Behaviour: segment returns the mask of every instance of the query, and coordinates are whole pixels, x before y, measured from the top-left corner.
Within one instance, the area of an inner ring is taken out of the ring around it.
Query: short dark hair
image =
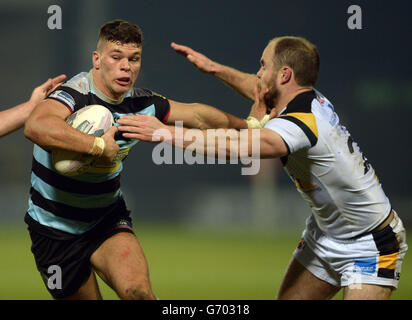
[[[142,32],[139,26],[123,20],[118,19],[116,20],[110,21],[101,26],[99,33],[98,41],[104,40],[114,42],[119,42],[123,44],[130,43],[134,43],[138,46],[142,46],[143,37]]]
[[[278,69],[286,65],[292,68],[295,74],[296,83],[301,86],[315,86],[318,77],[320,66],[320,60],[319,53],[315,45],[314,45],[306,39],[301,37],[287,36],[272,39],[270,42],[275,42],[275,46],[273,56],[275,67]]]

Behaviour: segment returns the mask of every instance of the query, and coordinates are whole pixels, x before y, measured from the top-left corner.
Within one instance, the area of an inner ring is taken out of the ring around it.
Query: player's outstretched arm
[[[216,154],[216,157],[223,155],[228,159],[231,157],[232,152],[236,152],[237,157],[244,156],[259,158],[276,158],[284,156],[288,154],[287,146],[279,134],[269,129],[247,129],[247,134],[239,134],[239,131],[232,129],[222,129],[213,131],[183,128],[166,125],[153,116],[141,115],[135,116],[124,116],[118,120],[119,128],[125,138],[134,139],[138,139],[142,141],[159,143],[164,141],[176,146],[193,151],[199,154],[208,155]],[[237,148],[233,149],[233,144],[237,144]]]
[[[197,103],[192,103],[190,104],[177,102],[169,99],[170,107],[170,114],[166,123],[169,124],[175,124],[175,121],[183,121],[183,126],[189,128],[197,128],[201,129],[216,128],[231,128],[240,129],[248,127],[246,120],[235,116],[208,105]]]
[[[117,128],[113,127],[102,137],[104,141],[104,146],[98,146],[102,152],[96,153],[96,138],[73,128],[65,121],[71,113],[69,109],[60,102],[52,99],[46,99],[37,106],[26,121],[24,133],[27,138],[47,150],[60,149],[72,151],[81,153],[101,156],[103,161],[108,162],[113,161],[119,149],[114,139]]]
[[[247,129],[247,134],[239,134],[239,130],[227,129],[213,130],[213,133],[206,130],[200,130],[177,127],[168,125],[161,122],[156,117],[144,115],[123,116],[117,121],[120,125],[118,128],[122,133],[125,138],[134,139],[150,142],[160,142],[165,141],[176,146],[193,151],[205,155],[215,154],[217,156],[224,155],[229,159],[233,151],[237,151],[237,156],[244,156],[264,158],[276,158],[284,156],[288,154],[288,149],[284,141],[281,136],[272,130],[264,128],[261,129],[251,128]],[[267,109],[267,107],[264,102],[264,92],[259,92],[257,87],[254,88],[254,104],[251,109],[251,115],[261,117]],[[271,118],[277,115],[273,108],[269,117]],[[232,150],[233,143],[237,142],[237,146],[236,150]],[[219,141],[226,141],[226,143],[219,143]]]
[[[22,127],[32,111],[35,107],[37,105],[43,100],[58,86],[66,79],[66,75],[60,75],[56,77],[48,80],[33,90],[31,97],[27,102],[21,104],[1,112],[0,113],[0,137],[8,134]]]
[[[253,91],[257,76],[254,74],[245,73],[228,66],[222,65],[210,59],[204,55],[194,50],[187,46],[177,44],[172,41],[171,47],[178,53],[184,56],[196,67],[201,71],[215,76],[243,96],[253,101],[254,99]]]

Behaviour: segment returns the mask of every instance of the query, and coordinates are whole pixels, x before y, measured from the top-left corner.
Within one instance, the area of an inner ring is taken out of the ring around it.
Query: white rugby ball
[[[69,125],[78,130],[87,134],[99,137],[109,130],[114,124],[114,120],[111,111],[102,105],[91,105],[83,108],[72,114],[66,121]],[[85,172],[90,166],[94,158],[93,156],[65,150],[57,149],[52,151],[52,162],[57,172],[66,176],[74,176]]]

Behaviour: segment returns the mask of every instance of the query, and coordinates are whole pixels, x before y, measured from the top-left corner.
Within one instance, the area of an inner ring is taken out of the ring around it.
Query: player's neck
[[[98,73],[98,71],[93,68],[92,71],[92,83],[94,86],[103,97],[99,97],[106,101],[111,103],[115,103],[116,104],[122,101],[125,95],[126,94],[119,94],[117,95],[109,90],[104,84],[102,80],[102,79]]]
[[[282,112],[285,107],[297,96],[300,94],[313,90],[313,88],[311,87],[299,87],[280,94],[279,99],[275,107],[278,113]]]

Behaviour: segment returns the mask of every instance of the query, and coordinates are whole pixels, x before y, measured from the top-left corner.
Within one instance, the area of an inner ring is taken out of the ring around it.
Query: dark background
[[[0,64],[1,68],[0,93],[2,110],[27,100],[33,88],[54,75],[65,73],[69,78],[82,71],[91,69],[91,54],[95,47],[99,27],[109,20],[120,18],[137,24],[144,30],[143,65],[136,86],[149,88],[177,101],[206,103],[242,117],[247,117],[251,103],[211,76],[199,72],[183,57],[175,53],[169,46],[172,41],[190,46],[221,63],[252,73],[258,72],[260,55],[268,41],[276,36],[287,35],[304,36],[318,46],[321,58],[321,72],[316,88],[332,101],[341,120],[372,164],[392,204],[406,221],[411,219],[411,183],[410,120],[412,116],[411,39],[409,34],[412,27],[412,4],[408,1],[234,1],[79,1],[15,1],[5,0],[0,3]],[[302,225],[302,219],[308,216],[309,210],[275,160],[266,161],[260,175],[256,177],[241,176],[240,165],[155,165],[152,160],[153,144],[139,143],[133,150],[126,161],[122,184],[126,198],[136,220],[172,221],[219,226],[231,224],[256,225],[266,227]],[[27,206],[32,146],[20,130],[0,140],[0,200],[3,208],[0,217],[22,219]],[[62,8],[63,30],[49,30],[47,26],[47,8],[55,3]],[[347,25],[348,6],[358,4],[362,10],[362,30],[350,30]],[[253,218],[253,211],[263,198],[265,214]]]

